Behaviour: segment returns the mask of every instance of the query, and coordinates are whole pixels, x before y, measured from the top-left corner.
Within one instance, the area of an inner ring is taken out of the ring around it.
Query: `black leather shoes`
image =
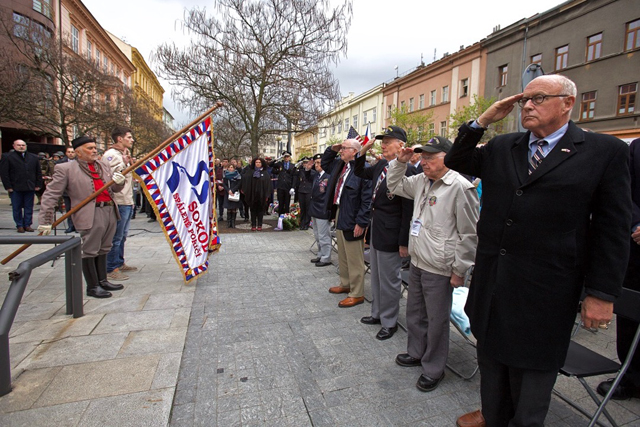
[[[401,353],[403,354],[398,354],[395,360],[398,365],[405,367],[421,366],[421,361],[422,360],[411,357],[409,354],[405,353]]]
[[[416,384],[417,389],[423,392],[429,392],[435,390],[444,377],[444,371],[441,376],[437,379],[432,379],[424,374],[420,376]]]
[[[125,287],[121,284],[113,284],[106,280],[104,280],[100,282],[100,287],[105,290],[110,291],[122,290]]]
[[[380,319],[372,317],[373,316],[365,316],[367,317],[362,317],[360,320],[360,322],[364,324],[371,325],[379,324],[381,323]]]
[[[382,327],[376,336],[376,339],[381,340],[385,340],[390,338],[394,335],[398,328],[397,325],[395,327],[389,328]]]
[[[319,257],[317,257],[310,260],[311,263],[316,263],[320,262],[321,258]]]
[[[321,267],[333,265],[332,264],[331,262],[326,262],[318,261],[320,262],[316,262],[315,265],[317,267]]]
[[[90,296],[97,298],[109,298],[113,295],[111,293],[106,291],[100,286],[96,286],[96,287],[91,289],[87,289],[87,295]]]
[[[619,384],[616,389],[611,395],[611,399],[616,400],[627,400],[631,398],[640,398],[640,389],[625,385]],[[613,377],[612,379],[607,380],[600,383],[597,388],[597,393],[604,397],[609,391],[614,381]]]

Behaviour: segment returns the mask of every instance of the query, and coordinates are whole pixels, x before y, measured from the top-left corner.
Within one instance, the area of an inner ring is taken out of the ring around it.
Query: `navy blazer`
[[[371,223],[370,230],[372,243],[375,249],[385,252],[397,252],[400,246],[408,246],[410,224],[413,211],[413,200],[391,194],[388,189],[386,179],[381,182],[371,206]],[[384,168],[388,163],[387,159],[382,159],[373,166],[365,167],[365,156],[359,156],[355,161],[355,175],[370,181],[372,185],[372,196],[378,179]],[[416,169],[412,166],[408,166],[407,171]]]
[[[355,159],[350,162],[351,171],[348,175],[343,188],[340,198],[340,214],[336,222],[336,228],[342,231],[346,241],[358,240],[364,238],[364,233],[358,237],[353,237],[353,231],[356,224],[364,229],[368,226],[370,215],[370,207],[372,191],[371,181],[362,179],[355,175]],[[323,154],[321,164],[323,169],[332,175],[328,185],[329,189],[327,196],[327,209],[332,211],[331,217],[335,216],[333,201],[337,183],[345,162],[338,158],[337,153],[328,147]]]
[[[35,191],[36,187],[42,189],[43,185],[42,172],[38,157],[32,153],[26,152],[24,157],[16,151],[4,153],[0,162],[0,175],[4,186],[7,190],[11,189],[15,191]]]
[[[476,147],[484,131],[463,124],[452,148],[445,158],[445,165],[456,171],[482,178],[483,204],[477,229],[478,243],[475,268],[465,310],[469,316],[472,331],[485,352],[508,366],[526,369],[556,370],[563,365],[582,290],[598,298],[612,301],[619,295],[628,257],[631,216],[630,180],[628,171],[629,147],[613,136],[585,132],[570,121],[566,133],[533,173],[528,175],[529,132],[496,136],[484,146]]]
[[[329,220],[331,216],[331,210],[327,208],[327,197],[328,185],[331,175],[325,172],[320,177],[320,173],[316,172],[313,183],[309,213],[311,217],[322,219]]]

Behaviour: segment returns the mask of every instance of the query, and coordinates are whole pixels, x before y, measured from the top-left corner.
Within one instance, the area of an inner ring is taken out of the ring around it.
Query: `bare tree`
[[[75,132],[83,134],[107,134],[117,124],[122,124],[129,115],[128,106],[124,101],[126,89],[119,79],[103,71],[99,65],[87,60],[69,49],[67,44],[43,27],[35,26],[16,31],[12,23],[2,19],[0,28],[4,49],[0,49],[0,61],[5,72],[0,80],[0,98],[5,98],[0,104],[0,122],[12,121],[31,130],[59,138],[65,145],[69,144]],[[12,108],[2,107],[7,102]]]
[[[305,128],[315,123],[328,106],[339,98],[338,84],[329,67],[346,53],[346,37],[352,13],[352,0],[348,0],[332,9],[328,0],[214,0],[214,13],[208,14],[206,9],[193,8],[185,13],[184,26],[192,36],[191,45],[183,49],[173,44],[165,44],[159,47],[155,57],[160,66],[160,74],[178,88],[173,91],[174,98],[182,105],[194,112],[205,109],[218,100],[222,100],[236,119],[241,122],[249,137],[252,156],[259,154],[261,139],[295,128]]]
[[[159,144],[169,138],[173,133],[159,117],[157,113],[158,107],[153,102],[140,95],[136,96],[130,91],[123,99],[129,112],[129,118],[128,122],[132,130],[135,137],[135,143],[132,151],[136,154],[149,152],[156,148]]]

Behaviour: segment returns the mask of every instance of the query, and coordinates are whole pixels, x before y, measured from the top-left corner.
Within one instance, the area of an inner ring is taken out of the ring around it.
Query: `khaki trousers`
[[[338,248],[340,286],[344,288],[350,288],[349,297],[357,298],[364,296],[364,239],[360,239],[355,241],[349,241],[345,240],[342,230],[336,230],[336,236]]]

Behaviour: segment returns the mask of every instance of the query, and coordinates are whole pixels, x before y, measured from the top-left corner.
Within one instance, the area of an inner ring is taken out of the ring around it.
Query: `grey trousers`
[[[399,303],[401,296],[401,287],[402,281],[400,272],[402,261],[398,252],[389,252],[379,251],[375,249],[375,242],[372,241],[370,248],[371,282],[372,296],[371,317],[380,319],[382,327],[391,328],[396,326],[399,310]]]
[[[313,217],[313,225],[314,235],[317,243],[318,249],[317,255],[320,259],[321,262],[331,262],[331,253],[332,249],[331,238],[330,221],[326,219],[320,219]]]
[[[445,369],[449,348],[449,318],[451,310],[453,289],[450,283],[450,277],[427,272],[411,264],[406,313],[408,334],[408,340],[407,351],[410,356],[421,360],[423,374],[433,379],[440,378]]]
[[[82,244],[82,258],[93,258],[99,255],[108,254],[112,246],[113,237],[116,231],[117,219],[114,206],[95,207],[93,224],[92,228],[85,230],[77,230],[81,236]]]

